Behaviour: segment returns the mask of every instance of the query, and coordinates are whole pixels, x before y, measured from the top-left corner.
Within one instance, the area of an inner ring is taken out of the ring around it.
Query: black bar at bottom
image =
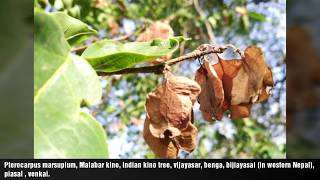
[[[290,175],[288,176],[297,175],[315,175],[319,174],[319,160],[294,160],[290,159],[256,160],[235,160],[219,159],[194,160],[190,159],[176,160],[153,160],[131,159],[122,160],[118,159],[92,160],[37,160],[33,159],[27,160],[8,160],[0,160],[1,163],[0,168],[1,174],[0,178],[13,179],[18,178],[31,179],[42,178],[49,179],[72,178],[84,178],[84,179],[100,177],[107,178],[121,178],[128,179],[146,177],[150,179],[155,179],[168,177],[204,178],[211,178],[218,176],[228,177],[233,176],[242,177],[259,177],[267,175]]]

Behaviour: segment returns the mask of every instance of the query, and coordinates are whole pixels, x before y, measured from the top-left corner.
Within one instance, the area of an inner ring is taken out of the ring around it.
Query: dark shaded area
[[[289,1],[287,11],[287,55],[286,59],[288,80],[287,93],[287,158],[320,158],[320,141],[319,139],[320,123],[320,56],[319,52],[320,48],[319,33],[320,27],[318,19],[320,12],[314,7],[319,7],[320,1],[308,1],[297,0],[293,1]]]
[[[0,97],[1,101],[0,114],[0,158],[33,158],[33,37],[33,0],[5,0],[1,1],[0,12],[0,19],[2,26],[0,29],[0,53],[1,57],[0,64]]]

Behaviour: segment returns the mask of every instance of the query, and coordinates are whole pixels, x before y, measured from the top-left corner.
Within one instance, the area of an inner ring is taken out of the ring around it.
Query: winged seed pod
[[[196,73],[195,80],[200,84],[201,88],[201,92],[198,98],[198,100],[200,104],[200,109],[205,120],[210,121],[212,120],[212,117],[219,120],[222,118],[223,112],[220,110],[223,108],[224,96],[223,86],[222,82],[214,68],[210,65],[209,61],[205,58],[203,65],[205,66],[199,68]]]
[[[157,157],[162,158],[173,159],[177,158],[180,149],[182,149],[190,153],[194,150],[196,146],[197,129],[190,121],[188,124],[187,128],[181,130],[181,134],[180,135],[173,138],[166,136],[163,138],[158,138],[154,136],[151,134],[150,127],[150,121],[147,117],[144,124],[144,126],[143,135],[146,142],[150,148],[154,153]],[[169,131],[164,132],[169,134]]]
[[[219,57],[219,62],[213,65],[209,65],[209,61],[204,61],[204,67],[199,68],[196,75],[196,80],[201,86],[202,90],[199,96],[200,109],[202,112],[204,119],[208,120],[215,119],[220,120],[224,112],[228,110],[231,112],[231,119],[237,119],[247,117],[250,115],[252,104],[267,100],[270,94],[267,90],[267,87],[272,87],[274,83],[271,70],[266,63],[261,49],[255,46],[249,46],[244,53],[244,58],[237,60],[224,60]],[[223,93],[223,98],[221,98],[221,90]]]
[[[195,147],[195,143],[197,131],[196,127],[191,123],[193,116],[192,111],[192,107],[200,92],[200,86],[194,81],[185,77],[177,76],[172,75],[170,72],[167,72],[165,81],[152,92],[147,95],[146,106],[146,120],[144,126],[144,139],[154,153],[161,158],[176,158],[178,152],[181,149],[191,152]]]
[[[237,105],[243,103],[253,103],[260,102],[267,99],[269,95],[266,91],[266,86],[273,86],[272,72],[265,62],[265,60],[261,49],[255,46],[249,46],[244,53],[244,58],[242,62],[242,65],[236,76],[234,77],[232,82],[233,86],[231,92],[231,105]]]

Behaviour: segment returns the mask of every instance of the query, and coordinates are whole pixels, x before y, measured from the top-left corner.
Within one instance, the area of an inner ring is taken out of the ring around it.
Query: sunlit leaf
[[[78,43],[76,44],[78,44],[86,39],[83,37],[88,37],[86,36],[97,34],[97,32],[86,24],[79,20],[70,16],[65,13],[59,12],[55,12],[50,14],[60,25],[64,33],[65,37],[71,45]]]
[[[34,76],[35,80],[34,87],[34,158],[107,158],[107,153],[106,135],[101,125],[89,114],[81,111],[80,105],[83,100],[89,105],[97,102],[101,97],[102,92],[97,75],[87,62],[80,57],[70,53],[70,48],[58,23],[51,15],[41,11],[35,11],[34,21],[35,23],[35,49]]]
[[[266,20],[266,17],[262,14],[255,12],[251,11],[253,12],[250,12],[248,13],[249,17],[257,21],[258,21],[262,22]]]
[[[105,40],[97,42],[88,47],[83,53],[82,56],[84,58],[94,67],[96,71],[112,72],[133,66],[139,63],[151,61],[155,59],[171,53],[177,50],[180,44],[178,43],[189,39],[181,37],[175,37],[166,40],[156,39],[152,41],[146,42],[137,42],[121,43],[117,41],[109,40]]]

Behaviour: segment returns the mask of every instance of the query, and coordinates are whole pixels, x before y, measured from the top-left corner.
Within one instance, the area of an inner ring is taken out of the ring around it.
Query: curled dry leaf
[[[181,131],[181,135],[178,136],[174,138],[165,137],[163,138],[158,138],[152,135],[151,131],[150,130],[150,120],[147,118],[144,125],[143,135],[146,142],[150,148],[156,155],[157,157],[164,158],[172,159],[177,158],[180,149],[182,149],[190,153],[194,150],[196,146],[197,129],[190,121],[187,127],[187,128]],[[165,132],[169,133],[169,130]]]
[[[167,21],[157,21],[152,24],[143,32],[138,36],[136,41],[141,42],[145,42],[150,41],[157,38],[163,39],[167,39],[174,36],[174,32],[173,30]],[[159,58],[154,61],[148,62],[154,64],[158,64],[165,61],[170,59],[171,57],[171,55],[166,55],[166,56]]]
[[[223,112],[221,110],[223,106],[224,99],[224,95],[223,86],[222,82],[218,75],[213,66],[210,65],[209,61],[205,58],[203,65],[203,67],[200,67],[196,73],[195,80],[200,84],[201,88],[201,92],[198,98],[199,104],[200,102],[200,109],[202,112],[204,119],[208,121],[211,121],[213,116],[216,119],[220,120],[222,117]]]
[[[179,150],[182,149],[191,152],[195,147],[195,140],[197,132],[196,128],[192,123],[193,114],[192,113],[192,107],[197,98],[197,97],[200,92],[200,86],[194,81],[185,77],[177,77],[168,72],[166,75],[166,80],[152,92],[147,95],[146,106],[146,118],[144,130],[144,137],[147,143],[155,154],[159,157],[164,158],[169,158],[176,157]]]
[[[237,74],[232,81],[233,85],[231,92],[231,105],[238,105],[242,103],[248,103],[248,104],[257,102],[261,102],[269,97],[269,95],[266,88],[269,86],[273,86],[273,82],[272,73],[270,69],[265,62],[265,58],[261,49],[255,46],[249,46],[244,53],[244,58],[242,62],[242,65],[240,69]]]
[[[178,154],[179,149],[176,145],[174,141],[167,137],[168,138],[158,138],[152,135],[152,134],[149,128],[150,128],[150,121],[147,117],[144,124],[144,126],[143,135],[146,142],[150,148],[156,155],[157,156],[163,158],[176,158]]]
[[[242,105],[231,105],[229,109],[231,113],[231,119],[237,119],[244,118],[250,116],[250,113],[252,104],[246,104]]]
[[[268,87],[272,87],[274,83],[271,70],[266,63],[261,49],[255,46],[250,46],[245,50],[243,59],[236,60],[224,60],[220,58],[218,62],[212,65],[211,66],[205,56],[204,66],[199,68],[196,74],[196,80],[201,86],[202,90],[199,96],[200,109],[202,112],[204,119],[209,120],[213,118],[220,120],[225,111],[230,110],[232,119],[237,119],[247,117],[250,115],[251,107],[253,103],[261,102],[267,100],[270,94],[267,89]]]
[[[181,131],[181,135],[177,137],[177,140],[179,144],[179,147],[190,153],[195,149],[196,145],[197,129],[191,122],[189,122],[187,128],[186,128]]]

